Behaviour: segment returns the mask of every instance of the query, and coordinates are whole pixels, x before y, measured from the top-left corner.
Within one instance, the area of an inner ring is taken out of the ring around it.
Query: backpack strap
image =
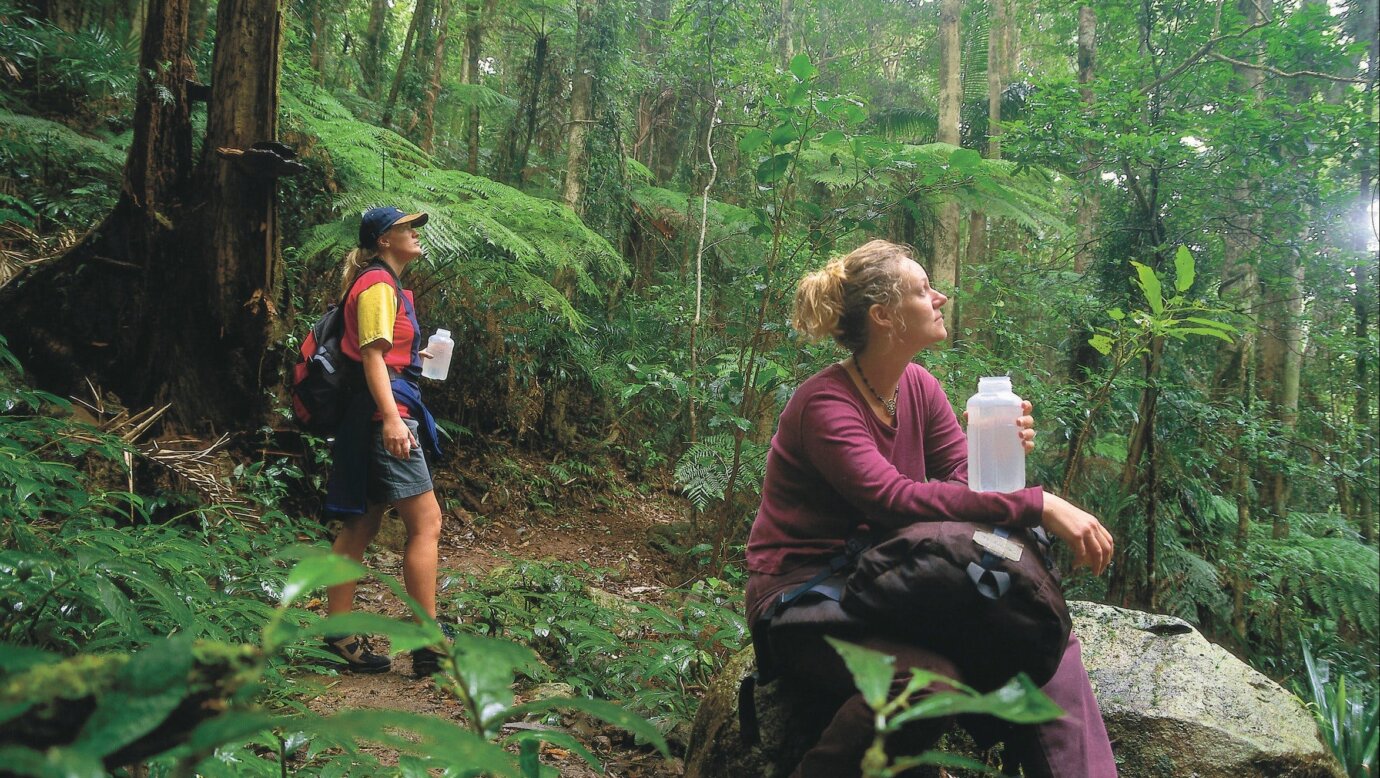
[[[738,706],[741,742],[751,747],[760,743],[760,729],[755,707],[755,691],[757,686],[776,680],[777,670],[770,649],[770,634],[771,624],[776,615],[807,593],[813,591],[837,602],[843,594],[837,584],[825,582],[854,564],[858,556],[874,544],[877,532],[852,535],[846,542],[844,552],[830,559],[828,565],[798,587],[777,597],[762,615],[751,627],[752,642],[756,659],[756,671],[741,679],[738,694]]]

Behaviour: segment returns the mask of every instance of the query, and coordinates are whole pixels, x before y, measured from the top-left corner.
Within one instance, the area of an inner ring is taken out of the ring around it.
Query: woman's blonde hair
[[[347,294],[353,281],[359,272],[378,255],[376,250],[357,247],[350,250],[347,254],[342,265],[341,274],[341,298]]]
[[[913,250],[908,246],[883,240],[872,240],[844,256],[832,259],[825,267],[802,278],[796,291],[793,327],[815,341],[830,335],[844,348],[855,354],[863,350],[867,343],[866,318],[872,305],[877,303],[891,309],[901,301],[900,262],[912,260]]]

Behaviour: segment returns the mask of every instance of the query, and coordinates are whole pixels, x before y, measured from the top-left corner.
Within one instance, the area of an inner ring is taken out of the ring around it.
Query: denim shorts
[[[401,459],[386,451],[382,436],[382,422],[377,422],[373,425],[367,496],[370,503],[391,503],[433,490],[433,484],[423,452],[417,441],[418,422],[411,419],[402,419],[413,437],[408,459]]]

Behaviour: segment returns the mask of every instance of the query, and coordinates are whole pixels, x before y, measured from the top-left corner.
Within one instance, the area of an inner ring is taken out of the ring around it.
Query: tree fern
[[[677,462],[675,472],[676,481],[698,510],[702,510],[715,500],[723,499],[733,464],[734,436],[727,434],[720,434],[707,437],[691,445]],[[743,439],[740,455],[740,470],[738,480],[739,484],[760,484],[765,474],[766,455],[769,449],[767,445]]]

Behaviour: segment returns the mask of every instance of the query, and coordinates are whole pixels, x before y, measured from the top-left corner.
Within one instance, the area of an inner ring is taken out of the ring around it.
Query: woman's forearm
[[[363,348],[361,353],[365,382],[369,392],[384,420],[398,416],[397,406],[393,396],[389,371],[384,359],[383,350],[372,345]]]

